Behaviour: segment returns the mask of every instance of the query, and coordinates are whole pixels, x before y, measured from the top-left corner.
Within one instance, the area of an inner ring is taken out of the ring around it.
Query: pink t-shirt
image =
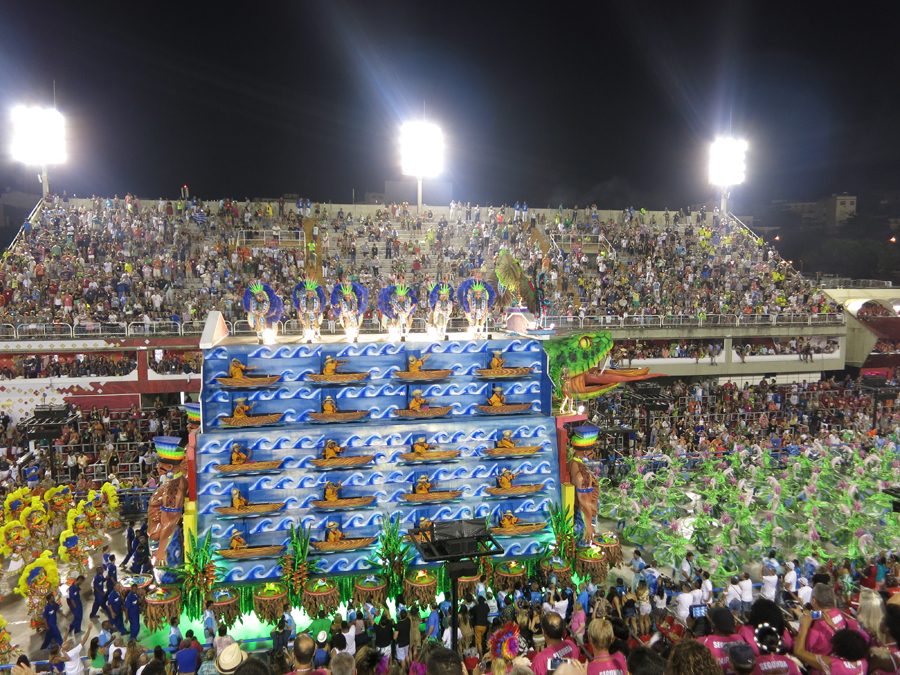
[[[698,642],[706,647],[711,652],[717,663],[722,669],[725,674],[729,675],[734,672],[733,670],[728,652],[731,644],[738,643],[744,643],[747,641],[740,635],[735,634],[730,636],[708,635],[697,639]]]
[[[831,657],[831,666],[830,671],[831,675],[866,675],[867,671],[867,663],[865,660],[855,661],[846,661],[835,657]]]
[[[756,666],[750,675],[802,675],[796,663],[787,656],[776,654],[767,654],[758,656],[756,662]]]
[[[535,654],[532,660],[532,669],[536,675],[547,675],[547,661],[551,658],[570,659],[581,660],[581,653],[578,647],[570,640],[564,640],[561,645],[549,646]]]
[[[587,675],[624,675],[628,672],[626,658],[619,652],[597,657],[590,661],[587,668]]]
[[[752,625],[744,624],[738,628],[738,633],[751,647],[756,655],[760,656],[759,648],[756,642],[755,635],[755,629]],[[787,630],[783,632],[782,638],[786,651],[792,651],[794,642],[793,638]]]
[[[806,636],[806,647],[807,651],[817,654],[827,655],[831,653],[832,647],[831,643],[832,637],[836,631],[849,628],[857,631],[863,634],[868,642],[869,636],[864,632],[856,621],[852,619],[847,619],[838,609],[825,610],[835,628],[833,628],[823,619],[813,621]]]

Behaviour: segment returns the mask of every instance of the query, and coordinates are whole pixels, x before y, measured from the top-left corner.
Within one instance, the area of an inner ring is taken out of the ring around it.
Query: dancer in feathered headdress
[[[475,337],[487,337],[487,324],[491,309],[494,305],[496,300],[496,292],[491,284],[484,281],[477,275],[461,283],[457,291],[459,302],[469,323],[469,329]]]
[[[59,586],[60,580],[57,565],[50,552],[45,550],[35,560],[28,564],[20,571],[18,585],[14,591],[26,599],[28,611],[32,621],[32,627],[37,628],[44,625],[42,614],[48,595],[56,596],[56,590]]]
[[[326,302],[325,292],[321,285],[313,279],[307,279],[297,284],[294,289],[292,295],[293,304],[297,311],[299,320],[304,332],[304,337],[309,342],[321,339],[320,328],[323,319]]]
[[[345,337],[348,342],[355,342],[358,336],[363,317],[367,308],[368,298],[368,292],[366,288],[357,282],[349,282],[345,281],[335,286],[332,291],[330,299],[333,311],[340,321],[345,333]]]
[[[447,339],[447,329],[452,313],[454,305],[453,300],[454,288],[449,284],[443,283],[433,285],[430,291],[428,300],[431,310],[429,314],[429,328],[431,328],[439,339]]]
[[[255,332],[259,341],[263,342],[263,332],[268,329],[273,331],[283,312],[283,301],[268,284],[258,280],[252,283],[245,291],[243,298],[243,307],[247,314],[247,319],[250,326]]]
[[[399,334],[401,341],[405,341],[405,336],[411,329],[414,312],[418,306],[418,298],[412,289],[401,280],[384,288],[379,294],[379,308],[382,313],[382,318],[386,328]]]
[[[74,531],[66,529],[59,535],[59,545],[57,551],[59,556],[62,561],[69,564],[69,568],[67,578],[71,579],[75,579],[80,575],[87,575],[88,567],[88,556],[81,546],[80,538]]]

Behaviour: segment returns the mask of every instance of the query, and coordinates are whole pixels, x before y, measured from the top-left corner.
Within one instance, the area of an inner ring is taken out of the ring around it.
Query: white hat
[[[326,632],[323,630],[318,633],[316,637],[316,641],[320,643],[325,643],[327,640],[327,636]]]
[[[248,654],[241,650],[239,644],[235,643],[225,647],[215,660],[215,667],[218,673],[222,675],[232,675],[241,664],[248,659]]]
[[[806,586],[808,585],[808,581],[805,577],[801,577],[798,581],[801,586]]]
[[[787,564],[786,565],[787,569],[792,570],[796,567],[795,566],[793,562],[789,561],[785,563]]]

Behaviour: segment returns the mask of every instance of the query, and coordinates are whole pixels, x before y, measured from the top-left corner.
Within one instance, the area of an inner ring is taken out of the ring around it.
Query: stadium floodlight
[[[710,147],[709,158],[709,182],[721,190],[721,204],[720,211],[722,219],[728,216],[728,200],[730,187],[744,183],[746,176],[746,155],[748,148],[748,144],[746,140],[729,137],[717,137]]]
[[[412,120],[404,123],[400,129],[400,141],[401,169],[403,174],[417,178],[417,212],[422,210],[422,189],[423,179],[438,176],[443,171],[444,139],[440,127],[433,123],[423,120]]]
[[[12,133],[11,152],[13,159],[28,166],[37,166],[41,168],[43,192],[44,198],[50,193],[47,166],[61,164],[66,161],[65,120],[61,113],[54,108],[21,105],[13,108],[11,112],[12,124]]]

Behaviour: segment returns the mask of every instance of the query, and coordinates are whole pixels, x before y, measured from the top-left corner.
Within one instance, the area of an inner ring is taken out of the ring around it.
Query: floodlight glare
[[[443,158],[444,146],[442,130],[436,124],[425,121],[408,121],[401,126],[400,135],[401,168],[404,175],[413,176],[417,178],[428,178],[437,176],[443,171]]]
[[[719,137],[710,145],[709,164],[709,184],[719,187],[725,188],[743,183],[745,179],[746,169],[746,154],[748,147],[747,141],[728,137]]]
[[[65,121],[61,113],[54,108],[44,108],[36,106],[17,106],[12,109],[12,135],[11,152],[13,159],[26,165],[45,167],[50,165],[61,164],[66,161],[65,128]]]

